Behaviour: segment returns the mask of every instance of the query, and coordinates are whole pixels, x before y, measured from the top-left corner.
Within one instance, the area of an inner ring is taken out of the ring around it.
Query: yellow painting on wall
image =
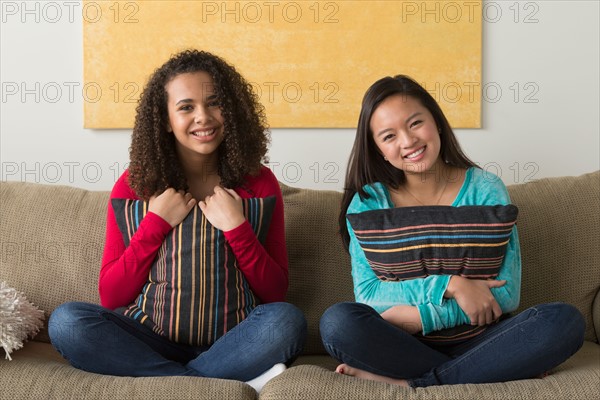
[[[132,128],[137,101],[150,74],[173,54],[189,48],[209,51],[227,60],[252,84],[265,107],[270,126],[274,128],[355,128],[363,94],[374,81],[385,76],[404,74],[411,76],[425,87],[441,105],[452,125],[459,128],[476,128],[481,126],[481,52],[482,34],[481,1],[450,2],[446,1],[167,1],[163,0],[109,1],[83,1],[84,69],[84,123],[86,128],[97,129]]]

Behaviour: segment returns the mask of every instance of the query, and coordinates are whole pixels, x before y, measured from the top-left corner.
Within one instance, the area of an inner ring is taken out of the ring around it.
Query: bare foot
[[[393,384],[405,387],[409,387],[408,382],[402,379],[396,379],[372,373],[359,369],[351,367],[346,364],[340,364],[336,369],[337,373],[358,378],[382,382]]]

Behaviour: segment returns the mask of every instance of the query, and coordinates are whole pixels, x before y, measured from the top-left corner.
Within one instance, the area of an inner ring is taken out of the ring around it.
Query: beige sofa
[[[50,345],[45,330],[6,360],[0,349],[0,398],[63,399],[67,398],[142,399],[339,399],[594,399],[600,392],[600,229],[600,171],[578,177],[549,178],[508,187],[513,201],[520,209],[519,226],[523,260],[522,309],[540,302],[563,301],[573,304],[585,315],[587,325],[584,348],[545,378],[493,384],[443,386],[415,389],[409,389],[339,375],[331,371],[337,363],[325,354],[318,333],[318,318],[330,304],[353,299],[349,262],[336,232],[340,193],[283,187],[285,205],[287,242],[290,259],[290,286],[288,300],[303,309],[309,324],[309,336],[304,353],[293,366],[267,384],[259,396],[250,386],[240,382],[205,378],[181,377],[139,378],[104,376],[80,371],[68,365]],[[2,247],[0,263],[0,278],[21,291],[48,315],[60,303],[74,300],[98,302],[97,282],[104,237],[104,223],[108,194],[68,187],[15,182],[1,182],[0,238]]]

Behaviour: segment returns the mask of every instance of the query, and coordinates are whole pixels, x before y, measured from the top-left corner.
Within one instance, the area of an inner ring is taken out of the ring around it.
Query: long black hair
[[[396,168],[386,161],[380,153],[374,140],[370,125],[371,118],[376,109],[384,100],[393,95],[402,95],[418,100],[432,115],[440,133],[441,145],[440,156],[446,164],[462,168],[468,168],[476,165],[463,152],[447,119],[435,99],[420,85],[410,77],[403,75],[397,75],[393,77],[386,77],[377,81],[368,89],[363,98],[354,144],[349,159],[346,176],[340,214],[338,219],[341,237],[347,250],[349,246],[349,237],[346,221],[346,212],[352,200],[357,192],[364,199],[369,197],[362,187],[366,185],[378,182],[395,189],[405,183],[406,177],[403,171]]]

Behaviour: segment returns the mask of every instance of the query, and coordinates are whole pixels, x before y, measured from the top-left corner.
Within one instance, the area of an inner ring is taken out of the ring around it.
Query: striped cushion
[[[357,214],[348,214],[347,217],[371,267],[379,279],[386,281],[398,281],[425,277],[429,275],[458,275],[474,279],[484,279],[493,278],[498,275],[510,236],[519,211],[514,205],[498,206],[464,206],[460,207],[442,206],[407,207],[367,211]],[[414,335],[420,340],[428,344],[441,346],[458,344],[478,335],[485,330],[486,326],[460,325],[455,327],[436,331],[424,336],[420,334]]]
[[[484,279],[497,277],[518,211],[514,205],[496,206],[464,206],[460,207],[440,206],[405,207],[368,211],[357,214],[348,214],[347,217],[371,267],[379,279],[386,281],[397,281],[425,277],[429,275],[459,275],[471,278]]]
[[[236,259],[221,230],[214,228],[202,213],[199,207],[194,207],[184,220],[167,235],[149,272],[148,280],[135,302],[125,310],[125,315],[135,319],[174,342],[198,346],[210,345],[245,318],[258,303],[243,274],[238,268]],[[147,212],[147,202],[127,199],[113,199],[111,204],[126,247]],[[269,227],[276,197],[243,199],[244,213],[259,240],[264,243]]]

